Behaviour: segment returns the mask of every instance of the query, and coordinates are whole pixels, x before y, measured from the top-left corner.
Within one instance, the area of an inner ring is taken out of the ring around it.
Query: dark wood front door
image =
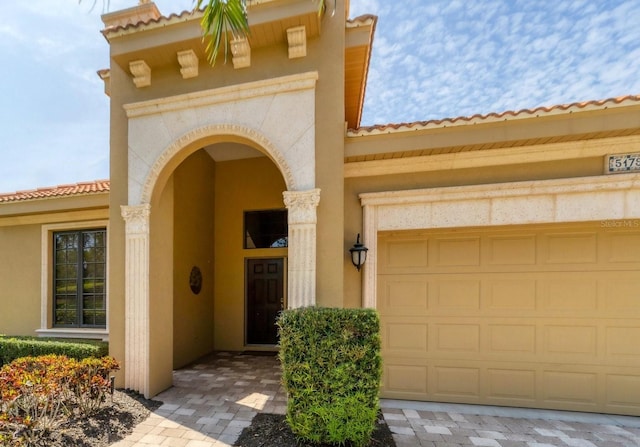
[[[284,307],[284,298],[283,275],[284,262],[283,258],[270,258],[266,259],[247,259],[247,308],[246,344],[251,345],[277,345],[277,328],[275,324],[278,314]]]

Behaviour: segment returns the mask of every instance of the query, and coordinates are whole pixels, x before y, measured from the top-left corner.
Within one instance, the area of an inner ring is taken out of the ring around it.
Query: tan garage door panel
[[[640,415],[640,228],[613,228],[594,223],[569,226],[547,226],[418,232],[380,233],[378,247],[378,308],[381,313],[384,367],[383,397],[534,407]]]

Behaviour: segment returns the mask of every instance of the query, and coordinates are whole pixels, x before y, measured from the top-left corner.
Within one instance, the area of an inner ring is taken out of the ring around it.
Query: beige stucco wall
[[[149,368],[150,377],[149,388],[149,395],[153,396],[172,385],[173,351],[173,259],[174,247],[173,243],[174,227],[174,178],[171,177],[162,191],[158,193],[151,205],[154,211],[151,215],[150,226],[149,307],[149,329],[150,333]]]
[[[35,335],[34,331],[40,327],[40,315],[41,289],[40,285],[41,265],[40,225],[17,225],[19,226],[0,227],[0,245],[2,253],[0,257],[0,317],[0,334],[13,335]]]
[[[111,183],[109,209],[110,232],[108,241],[110,254],[108,279],[110,295],[109,307],[110,323],[110,342],[109,346],[110,354],[122,363],[122,369],[126,368],[125,360],[125,284],[124,280],[125,264],[125,227],[121,212],[121,205],[127,205],[127,136],[126,131],[127,127],[126,116],[121,106],[127,99],[129,76],[116,65],[111,64],[111,79],[112,87],[110,117],[110,179]],[[116,375],[116,386],[124,387],[124,370]]]
[[[550,162],[504,166],[489,166],[479,169],[448,170],[397,175],[351,178],[345,179],[345,236],[362,231],[362,207],[358,195],[362,193],[468,185],[475,185],[561,178],[566,178],[601,175],[602,171],[603,161],[601,157],[586,158],[568,161],[564,163]],[[345,306],[350,307],[361,306],[362,288],[362,276],[352,267],[345,269]],[[350,264],[350,259],[345,255],[345,262]],[[347,241],[348,246],[352,245],[354,241]]]
[[[0,334],[15,335],[36,335],[36,330],[41,328],[41,305],[43,297],[51,300],[51,284],[47,285],[44,291],[42,287],[42,267],[43,263],[42,238],[43,226],[55,224],[57,228],[64,229],[66,224],[71,227],[83,222],[105,221],[107,214],[108,193],[90,195],[10,202],[0,204]],[[46,252],[45,264],[51,266],[50,253]],[[47,314],[47,322],[51,323],[51,315]],[[47,312],[51,312],[50,301]]]
[[[213,336],[214,320],[214,245],[215,163],[205,151],[198,151],[185,160],[174,172],[174,227],[173,244],[174,248],[173,279],[173,368],[179,368],[214,350]],[[202,272],[202,289],[197,296],[191,290],[189,281],[191,270],[196,265]]]
[[[245,293],[245,260],[249,258],[270,257],[286,257],[287,249],[243,249],[243,215],[244,211],[284,208],[282,193],[285,189],[284,180],[274,164],[265,157],[216,163],[215,188],[215,266],[215,350],[228,350],[239,351],[244,349]]]
[[[343,232],[344,214],[344,185],[342,176],[344,164],[344,139],[345,107],[344,103],[345,41],[345,1],[337,0],[335,14],[325,16],[321,38],[311,47],[310,54],[318,57],[317,61],[320,80],[317,87],[316,116],[316,186],[322,190],[318,213],[317,240],[322,241],[317,244],[317,305],[343,307],[343,280],[344,264],[338,261],[344,257],[345,236]]]

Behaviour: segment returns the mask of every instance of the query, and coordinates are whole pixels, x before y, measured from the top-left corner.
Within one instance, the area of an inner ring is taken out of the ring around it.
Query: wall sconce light
[[[360,243],[360,234],[358,233],[356,242],[353,246],[349,251],[351,255],[351,259],[353,264],[359,272],[364,262],[365,264],[368,248]]]

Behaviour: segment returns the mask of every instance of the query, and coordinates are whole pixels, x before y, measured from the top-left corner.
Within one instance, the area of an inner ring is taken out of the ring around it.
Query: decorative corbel
[[[239,37],[232,40],[230,45],[231,45],[232,58],[234,69],[245,68],[250,66],[251,62],[251,49],[249,45],[248,40],[244,37]]]
[[[303,25],[287,29],[288,51],[288,55],[289,59],[305,57],[307,53],[306,27]]]
[[[177,53],[178,61],[181,67],[180,72],[183,78],[183,79],[187,79],[197,77],[198,75],[199,60],[194,50],[191,49],[189,50],[180,51]]]
[[[137,88],[145,87],[151,85],[151,69],[144,60],[138,60],[136,61],[132,61],[129,65],[130,71],[133,76],[133,81]]]
[[[108,96],[110,97],[111,89],[111,80],[110,69],[102,69],[97,71],[97,73],[104,83],[104,93]]]

